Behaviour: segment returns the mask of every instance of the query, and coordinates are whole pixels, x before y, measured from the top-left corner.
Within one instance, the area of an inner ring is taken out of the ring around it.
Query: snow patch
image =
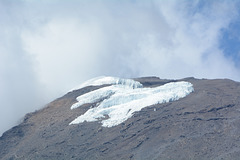
[[[112,127],[117,125],[125,121],[132,116],[134,112],[139,111],[143,108],[151,105],[170,102],[175,101],[188,95],[194,90],[192,84],[188,82],[176,82],[168,83],[164,85],[158,87],[152,88],[142,88],[142,85],[140,83],[133,80],[116,78],[112,77],[107,77],[107,78],[92,80],[88,83],[83,84],[83,86],[87,86],[90,84],[98,85],[101,84],[114,84],[114,85],[101,88],[77,97],[78,102],[72,105],[70,109],[74,109],[84,104],[89,103],[93,103],[100,102],[96,107],[90,109],[82,115],[75,119],[69,124],[78,124],[87,121],[87,122],[100,121],[104,127]],[[106,80],[104,83],[104,79]]]

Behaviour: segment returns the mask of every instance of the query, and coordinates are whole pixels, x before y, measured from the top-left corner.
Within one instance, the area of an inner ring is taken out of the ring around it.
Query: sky
[[[26,113],[34,111],[41,108],[54,99],[64,94],[72,88],[91,78],[104,75],[128,78],[147,76],[157,76],[161,78],[175,79],[187,77],[206,78],[228,78],[240,82],[240,1],[236,0],[150,0],[111,0],[27,0],[0,0],[0,130],[0,135],[4,132],[20,122]]]

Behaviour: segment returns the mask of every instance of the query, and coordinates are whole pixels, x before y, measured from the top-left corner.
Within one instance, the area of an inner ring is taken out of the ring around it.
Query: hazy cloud
[[[240,81],[240,65],[225,53],[222,46],[230,44],[221,41],[223,30],[227,28],[239,18],[239,2],[235,1],[191,1],[101,1],[36,1],[7,1],[1,0],[0,5],[0,82],[1,92],[0,133],[14,125],[25,113],[33,111],[54,98],[63,94],[67,91],[85,80],[96,76],[107,75],[126,77],[133,77],[153,75],[163,78],[180,78],[190,76],[194,76],[198,78],[229,78]],[[231,54],[237,56],[240,52]]]

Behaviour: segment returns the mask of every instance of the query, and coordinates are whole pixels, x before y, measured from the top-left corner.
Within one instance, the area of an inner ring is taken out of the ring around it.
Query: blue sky
[[[223,51],[225,56],[228,58],[233,59],[234,62],[237,67],[240,67],[240,31],[240,19],[236,19],[226,28],[221,31],[221,37],[219,41],[220,41],[220,47]]]
[[[58,97],[85,80],[98,76],[105,75],[122,77],[157,76],[161,78],[177,79],[192,76],[199,78],[228,78],[240,82],[240,21],[240,1],[234,0],[207,0],[203,1],[197,0],[162,0],[118,1],[96,0],[91,1],[63,0],[56,0],[52,1],[46,0],[0,0],[0,99],[1,103],[0,122],[0,134],[19,122],[26,113],[38,109],[53,99]]]

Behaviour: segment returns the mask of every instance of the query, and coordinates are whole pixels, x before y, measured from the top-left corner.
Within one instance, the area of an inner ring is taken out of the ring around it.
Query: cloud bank
[[[108,75],[127,78],[154,75],[163,78],[181,78],[191,76],[199,78],[229,78],[240,82],[240,64],[236,57],[240,57],[239,50],[225,51],[224,48],[229,48],[228,41],[221,41],[229,29],[239,18],[239,2],[235,1],[189,1],[185,0],[177,1],[159,1],[155,0],[143,1],[77,1],[73,0],[67,1],[36,1],[32,0],[14,1],[1,0],[0,5],[0,99],[1,104],[0,121],[0,134],[14,125],[28,112],[36,110],[51,100],[63,94],[70,89],[86,80],[97,76]]]

